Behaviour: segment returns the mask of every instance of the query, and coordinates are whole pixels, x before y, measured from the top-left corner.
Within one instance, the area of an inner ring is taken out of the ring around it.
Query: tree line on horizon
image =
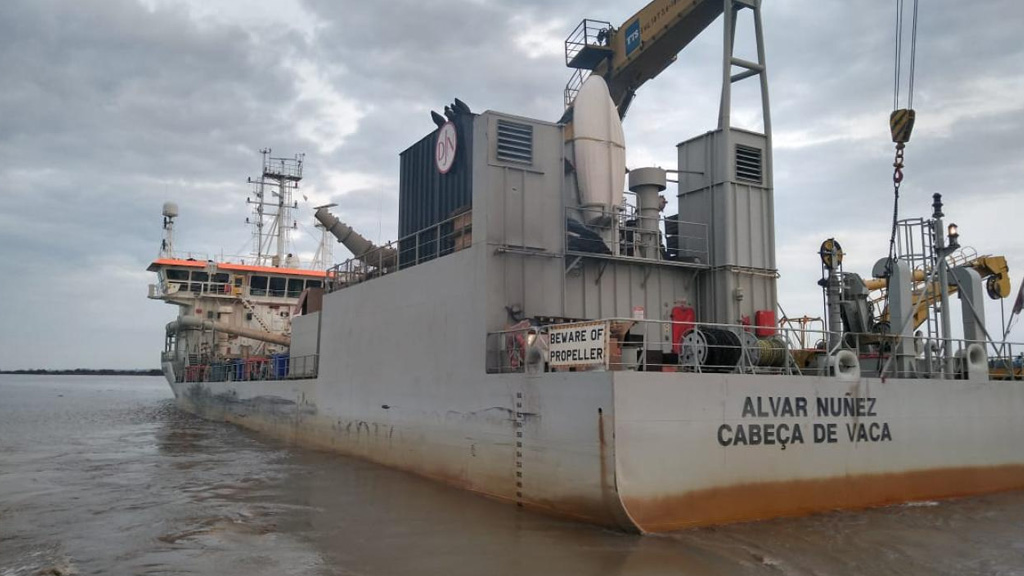
[[[39,375],[92,375],[115,376],[158,376],[162,375],[161,369],[132,369],[128,370],[120,369],[88,369],[78,368],[76,369],[64,369],[60,370],[50,369],[29,369],[7,370],[0,370],[0,374]]]

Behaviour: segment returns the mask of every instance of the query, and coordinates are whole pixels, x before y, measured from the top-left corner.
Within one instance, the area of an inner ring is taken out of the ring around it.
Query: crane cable
[[[904,0],[896,0],[895,58],[894,67],[894,93],[893,110],[897,110],[899,105],[902,56],[902,49],[903,45],[902,34],[904,23],[903,13],[904,9]],[[914,0],[913,9],[911,40],[910,67],[908,80],[907,109],[913,109],[913,98],[916,52],[916,40],[918,16],[918,0]]]
[[[902,60],[904,17],[904,0],[896,0],[895,56],[894,61],[894,90],[893,111],[890,116],[890,128],[892,139],[896,146],[893,177],[894,194],[892,223],[889,247],[889,256],[886,266],[886,276],[890,276],[896,257],[896,239],[899,210],[899,197],[900,187],[903,180],[904,156],[905,145],[910,139],[916,115],[912,107],[916,53],[916,42],[918,15],[918,0],[913,0],[913,10],[907,100],[907,108],[898,108],[900,101],[901,67]],[[885,306],[888,311],[889,297],[887,288],[885,298]]]

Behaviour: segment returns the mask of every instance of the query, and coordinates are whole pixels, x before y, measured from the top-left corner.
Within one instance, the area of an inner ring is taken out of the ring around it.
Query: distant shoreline
[[[138,370],[93,369],[48,370],[46,369],[23,369],[21,370],[0,370],[0,374],[29,375],[85,375],[108,376],[159,376],[164,375],[160,369]]]

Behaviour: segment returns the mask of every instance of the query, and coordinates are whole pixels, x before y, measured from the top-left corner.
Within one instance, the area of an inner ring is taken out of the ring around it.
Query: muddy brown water
[[[561,575],[910,574],[1024,574],[1024,492],[703,529],[645,537],[632,536],[537,514],[361,461],[274,442],[227,424],[204,421],[175,409],[163,378],[0,376],[0,576],[48,574],[389,575]]]

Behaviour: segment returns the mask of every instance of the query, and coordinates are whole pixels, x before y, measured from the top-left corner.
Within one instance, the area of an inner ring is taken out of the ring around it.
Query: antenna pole
[[[254,205],[252,219],[250,223],[254,228],[255,264],[259,265],[279,267],[286,264],[290,246],[289,235],[294,223],[290,212],[297,207],[292,199],[292,194],[302,179],[302,170],[305,154],[297,154],[292,158],[271,157],[271,148],[260,149],[262,157],[262,168],[260,176],[256,178],[249,178],[248,182],[254,186],[254,198],[249,198],[248,202]],[[266,199],[267,190],[276,197],[276,201]]]
[[[162,211],[164,236],[161,242],[161,247],[159,253],[159,257],[174,258],[174,220],[178,215],[178,209],[177,204],[170,202],[166,202],[163,207]]]

